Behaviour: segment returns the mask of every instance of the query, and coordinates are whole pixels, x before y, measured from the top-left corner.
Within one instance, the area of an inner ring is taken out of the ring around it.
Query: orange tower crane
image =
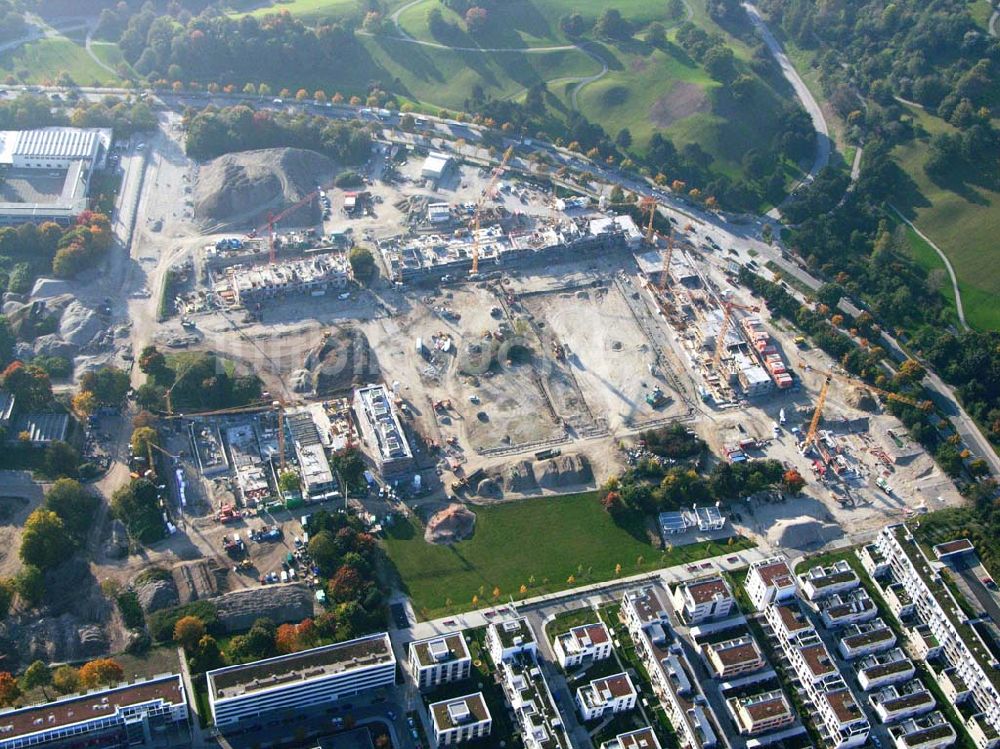
[[[490,180],[485,187],[475,207],[471,226],[473,238],[471,275],[477,274],[479,265],[479,235],[481,211],[486,199],[493,196],[497,184],[514,152],[514,147],[510,146],[504,153],[499,165],[494,169]]]
[[[722,353],[725,348],[725,338],[730,324],[733,309],[739,309],[754,312],[759,312],[760,308],[757,306],[748,306],[742,305],[729,301],[724,301],[722,305],[724,310],[723,314],[723,318],[716,337],[715,348],[715,352],[713,360],[713,369],[717,374],[721,361]]]
[[[313,191],[300,200],[276,214],[269,212],[267,221],[263,226],[250,232],[249,236],[255,236],[260,235],[266,232],[268,238],[269,260],[270,265],[276,263],[276,252],[274,242],[275,228],[277,223],[302,207],[312,202],[319,194],[321,190],[318,189]]]

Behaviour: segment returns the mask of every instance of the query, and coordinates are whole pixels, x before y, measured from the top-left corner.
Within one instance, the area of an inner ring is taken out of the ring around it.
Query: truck
[[[667,402],[667,399],[662,390],[658,385],[646,395],[646,400],[647,404],[654,408],[659,408]]]

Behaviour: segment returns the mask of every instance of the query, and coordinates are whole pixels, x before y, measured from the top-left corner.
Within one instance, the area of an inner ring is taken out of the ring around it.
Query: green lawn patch
[[[229,3],[231,15],[235,17],[250,15],[260,18],[264,16],[287,12],[306,23],[314,24],[324,21],[339,20],[358,13],[359,7],[355,0],[279,0],[275,2],[262,1],[262,2],[235,0]],[[388,7],[398,6],[400,2],[389,2]]]
[[[995,246],[995,238],[1000,230],[1000,192],[978,185],[966,183],[960,188],[953,189],[934,183],[924,171],[930,139],[937,133],[954,131],[952,126],[918,107],[908,107],[919,134],[917,138],[894,149],[893,155],[909,179],[901,185],[893,203],[932,240],[939,246],[952,262],[957,276],[967,319],[970,325],[978,329],[1000,330],[1000,306],[995,303],[1000,290],[1000,264]],[[941,266],[939,259],[933,259],[918,247],[914,247],[914,258],[928,269]]]
[[[522,598],[640,573],[751,547],[748,540],[736,537],[732,544],[711,542],[699,543],[663,551],[617,527],[598,502],[596,491],[581,494],[542,498],[475,508],[477,518],[474,538],[447,547],[425,543],[421,529],[407,519],[392,526],[384,545],[420,617],[431,618],[487,605],[495,599]],[[622,566],[616,576],[616,565]]]
[[[122,65],[129,75],[137,76],[130,64],[126,61],[118,44],[111,42],[92,42],[91,49],[95,56],[105,64],[118,71]]]
[[[67,72],[78,85],[119,85],[118,77],[105,70],[88,55],[84,46],[64,37],[55,37],[42,39],[25,44],[0,56],[0,77],[13,74],[25,83],[46,84],[53,82],[63,72]]]

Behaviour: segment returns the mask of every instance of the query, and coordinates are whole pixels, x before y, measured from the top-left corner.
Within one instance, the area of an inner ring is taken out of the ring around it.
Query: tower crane
[[[654,219],[658,205],[657,201],[654,198],[646,196],[640,202],[640,208],[643,212],[647,212],[649,215],[645,238],[647,244],[653,244],[654,240]]]
[[[757,306],[748,306],[742,305],[729,301],[723,301],[723,318],[716,336],[715,351],[713,362],[713,369],[717,374],[721,361],[722,353],[725,348],[725,338],[730,324],[733,309],[738,309],[753,312],[759,312],[760,308]]]
[[[876,393],[890,400],[901,402],[925,411],[930,402],[920,402],[908,396],[879,388],[869,384],[849,375],[815,369],[810,365],[801,361],[797,364],[802,369],[815,371],[825,377],[810,424],[801,448],[802,452],[806,452],[816,439],[818,427],[829,388],[833,379],[837,379],[856,386]]]
[[[276,251],[274,243],[274,234],[277,223],[302,207],[310,203],[319,196],[321,189],[316,189],[292,205],[287,207],[277,214],[269,212],[267,221],[263,226],[251,231],[249,236],[255,236],[267,232],[269,253],[269,263],[273,265],[276,261]]]
[[[504,153],[499,165],[494,169],[490,180],[485,187],[475,206],[471,227],[473,236],[472,259],[471,275],[477,274],[479,263],[479,235],[481,211],[486,199],[492,195],[500,178],[504,172],[508,163],[514,152],[514,147],[510,146]]]
[[[667,248],[663,258],[663,263],[659,285],[659,289],[662,293],[667,285],[669,278],[669,269],[674,247],[674,239],[672,229],[667,238]]]

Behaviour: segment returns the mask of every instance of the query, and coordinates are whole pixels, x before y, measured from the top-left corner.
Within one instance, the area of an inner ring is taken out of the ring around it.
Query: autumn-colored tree
[[[0,672],[0,705],[5,706],[11,706],[17,698],[21,695],[21,691],[17,681],[8,671]]]
[[[173,639],[187,651],[192,651],[206,632],[204,623],[197,616],[184,616],[176,621],[173,632]]]
[[[82,390],[73,396],[72,401],[72,408],[75,414],[81,418],[85,419],[94,413],[99,405],[96,397],[91,391]]]
[[[275,643],[277,650],[280,654],[286,654],[295,652],[300,649],[296,626],[292,624],[282,624],[277,628],[275,638]]]
[[[78,691],[80,683],[80,678],[78,670],[68,665],[64,665],[57,668],[53,673],[52,683],[55,689],[62,694],[68,694]]]
[[[341,104],[344,100],[344,96],[339,92],[335,92],[331,100],[335,104]]]
[[[113,686],[122,680],[124,676],[123,668],[114,660],[107,658],[99,658],[84,664],[79,670],[80,683],[87,688],[95,688],[99,686]]]
[[[795,469],[788,469],[783,476],[783,483],[786,490],[793,495],[798,495],[804,487],[806,482],[799,472]]]
[[[345,565],[340,567],[328,583],[327,593],[336,602],[358,600],[363,581],[357,570],[352,567]]]
[[[302,88],[297,91],[295,96],[296,100],[301,101],[305,100],[309,97],[308,90]]]
[[[492,597],[495,601],[499,597],[501,592],[499,587],[495,586],[492,591]]]
[[[296,626],[296,634],[301,648],[306,648],[315,646],[319,638],[319,633],[316,625],[311,618],[306,618]]]
[[[327,96],[324,90],[316,90],[313,95],[313,99],[318,102],[325,103],[327,100]]]
[[[527,592],[527,587],[525,584],[521,584],[519,588],[519,592],[522,596],[523,595]]]

